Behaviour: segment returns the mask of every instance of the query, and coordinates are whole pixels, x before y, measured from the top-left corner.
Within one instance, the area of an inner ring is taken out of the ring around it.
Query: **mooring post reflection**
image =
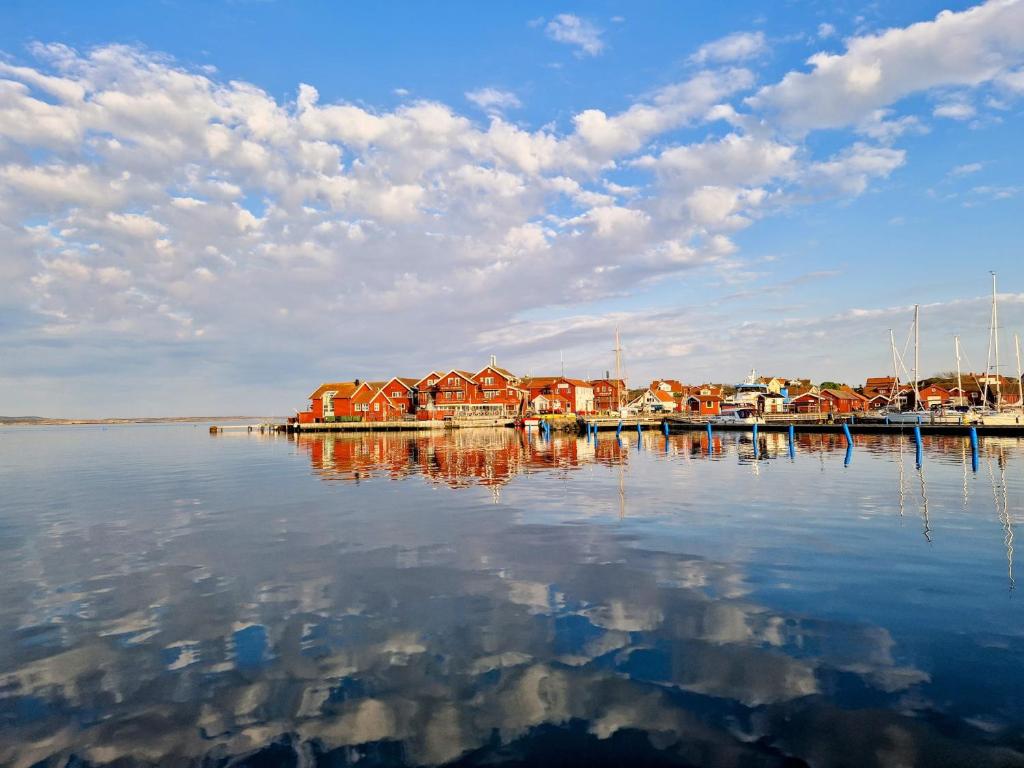
[[[844,469],[845,436],[740,433],[640,434],[641,451],[611,431],[585,437],[541,430],[450,430],[423,434],[243,435],[200,440],[192,430],[160,428],[159,438],[129,429],[26,436],[18,446],[0,442],[6,497],[0,520],[6,574],[0,594],[0,763],[13,766],[204,763],[419,765],[533,763],[550,754],[601,754],[620,764],[1020,765],[1022,615],[1013,588],[1013,518],[1024,454],[1018,440],[981,440],[987,473],[965,475],[965,438],[925,438],[918,483],[923,531],[901,529],[906,438],[858,436],[856,461]]]

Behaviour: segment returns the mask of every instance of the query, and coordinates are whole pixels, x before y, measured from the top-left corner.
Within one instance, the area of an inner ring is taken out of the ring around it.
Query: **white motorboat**
[[[722,413],[709,418],[709,423],[716,425],[752,425],[756,424],[763,425],[765,421],[755,408],[745,407],[740,407],[722,411]]]

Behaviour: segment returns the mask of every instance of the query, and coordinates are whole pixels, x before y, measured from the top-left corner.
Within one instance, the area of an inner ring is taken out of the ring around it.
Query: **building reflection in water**
[[[1014,694],[1022,675],[1009,669],[963,709],[949,704],[963,681],[927,654],[908,654],[884,625],[790,595],[814,594],[815,581],[775,583],[756,594],[750,565],[738,559],[686,553],[688,532],[644,538],[616,522],[565,525],[517,519],[504,508],[473,504],[466,493],[421,493],[413,476],[438,487],[498,489],[520,475],[574,473],[593,464],[610,468],[607,493],[650,498],[626,468],[636,459],[637,444],[604,434],[595,442],[557,434],[550,442],[509,430],[414,435],[301,436],[294,441],[318,477],[337,486],[290,480],[262,463],[244,478],[253,488],[243,507],[227,496],[215,510],[159,490],[123,522],[82,524],[70,517],[46,521],[7,547],[9,573],[0,598],[0,765],[227,764],[435,765],[458,760],[467,765],[599,754],[608,762],[749,765],[1021,765],[1015,734],[1023,716]],[[718,435],[709,454],[706,435],[648,435],[640,442],[645,461],[791,462],[785,435],[762,435],[756,459],[749,435]],[[997,513],[1011,548],[1012,525],[998,444],[989,448]],[[801,435],[795,462],[846,451],[844,440]],[[961,663],[984,670],[994,647],[960,648]],[[936,441],[928,458],[960,462],[961,445]],[[856,450],[896,453],[898,446],[859,440]],[[772,494],[770,505],[795,504],[793,491]],[[360,486],[364,480],[413,478],[413,482]],[[1024,650],[1024,641],[1000,639],[1010,653]]]

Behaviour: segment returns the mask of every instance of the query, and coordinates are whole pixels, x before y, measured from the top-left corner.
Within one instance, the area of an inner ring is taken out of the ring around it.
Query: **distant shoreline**
[[[192,423],[234,421],[255,422],[284,422],[287,417],[277,416],[195,416],[173,417],[141,417],[89,419],[83,418],[54,418],[30,416],[0,416],[0,425],[7,426],[102,425]]]

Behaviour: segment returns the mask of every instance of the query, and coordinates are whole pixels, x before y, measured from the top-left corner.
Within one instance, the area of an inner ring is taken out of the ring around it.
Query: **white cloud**
[[[835,36],[837,31],[834,25],[824,22],[818,25],[817,32],[818,39],[826,39]]]
[[[602,52],[605,44],[601,38],[601,30],[590,22],[575,15],[566,13],[562,13],[554,17],[545,27],[545,33],[551,40],[576,47],[578,55],[585,55],[596,56]]]
[[[770,113],[779,124],[794,131],[842,127],[858,123],[875,110],[891,105],[909,94],[941,86],[977,86],[1001,76],[1024,61],[1024,4],[1015,0],[993,0],[962,12],[943,11],[933,20],[847,40],[844,54],[817,53],[808,60],[811,72],[790,72],[779,83],[764,87],[747,102],[752,108]]]
[[[808,128],[807,101],[824,73],[787,77],[739,110],[734,105],[756,82],[748,68],[713,67],[651,91],[615,111],[600,103],[586,105],[568,120],[538,129],[511,123],[498,112],[516,106],[516,95],[491,87],[465,94],[490,114],[480,120],[444,103],[414,98],[389,109],[342,101],[324,102],[313,85],[299,84],[294,101],[277,99],[255,86],[175,64],[166,56],[113,45],[81,54],[63,46],[35,46],[36,66],[5,65],[0,86],[0,230],[6,250],[0,262],[0,303],[19,314],[18,330],[0,329],[0,352],[19,365],[100,365],[128,346],[199,345],[244,368],[248,340],[259,340],[260,351],[282,351],[308,375],[332,375],[335,368],[371,375],[435,365],[434,348],[392,342],[428,324],[455,357],[482,355],[481,338],[494,339],[522,313],[610,298],[702,267],[725,280],[748,273],[735,233],[788,206],[862,193],[907,161],[896,140],[925,128],[916,116],[890,110],[884,94],[929,90],[937,79],[901,77],[898,88],[887,83],[895,59],[887,35],[912,33],[915,27],[848,42],[847,53],[819,69],[851,71],[859,94],[849,122],[862,139],[821,157],[795,136]],[[945,16],[924,26],[955,35],[951,56],[963,62],[982,39],[995,50],[994,75],[1014,83],[1009,42],[993,43],[989,14],[965,28],[946,26]],[[337,349],[310,334],[329,317],[346,330]],[[707,64],[749,55],[742,46],[707,50]],[[970,200],[1004,199],[1018,189],[990,187],[970,192]],[[943,75],[936,99],[972,98]],[[10,355],[12,333],[33,349],[33,355]],[[837,120],[828,96],[813,124]],[[302,296],[283,313],[265,310],[288,296]],[[874,40],[876,57],[862,55],[862,40]],[[40,340],[65,339],[68,348],[39,346]],[[775,130],[780,123],[802,127],[788,136]],[[675,338],[664,348],[687,349],[688,339]]]
[[[701,46],[691,58],[693,62],[702,65],[743,61],[763,55],[768,50],[764,32],[742,32],[734,33]]]
[[[974,162],[972,163],[963,164],[953,167],[949,172],[949,176],[959,177],[973,174],[978,172],[983,168],[983,164],[979,162]]]
[[[493,87],[485,87],[464,93],[467,99],[487,112],[518,108],[522,106],[520,100],[513,92],[501,90]]]
[[[933,116],[961,121],[971,119],[977,114],[975,108],[970,104],[960,101],[943,103],[933,110]]]

